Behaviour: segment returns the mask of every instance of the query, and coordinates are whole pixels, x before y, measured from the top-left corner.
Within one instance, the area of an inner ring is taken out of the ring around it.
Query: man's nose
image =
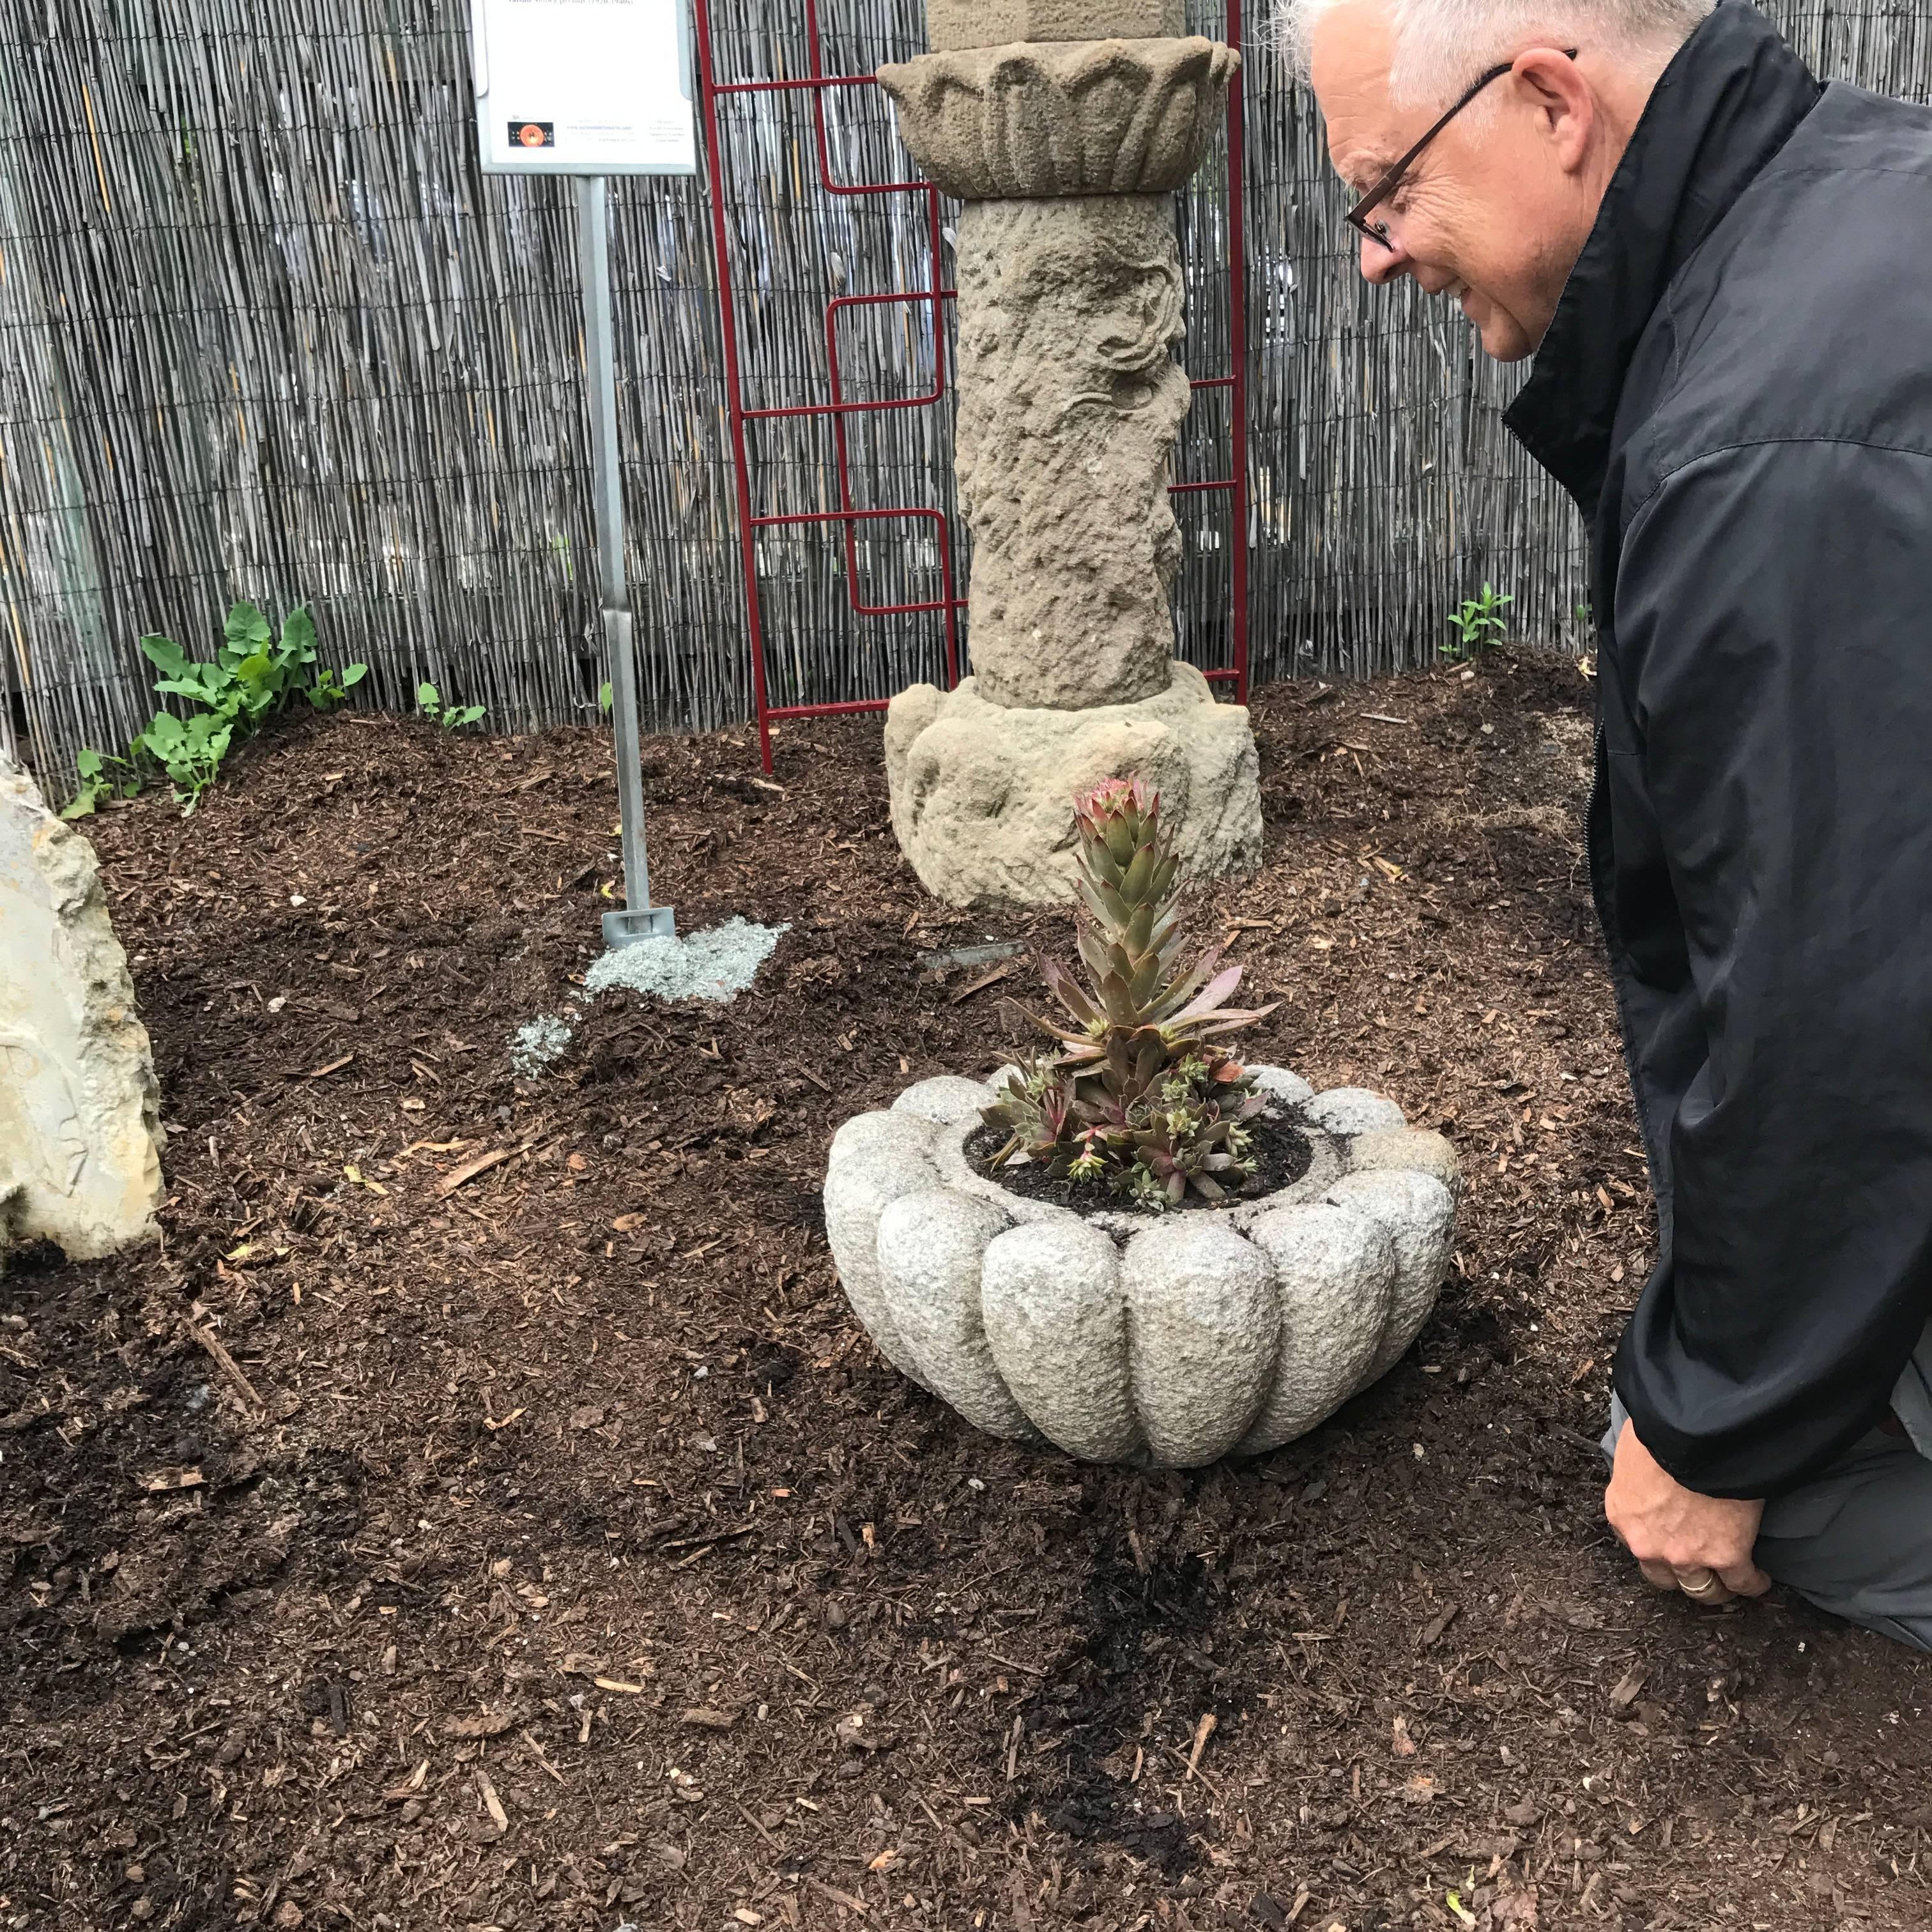
[[[1412,263],[1399,242],[1388,242],[1364,236],[1360,244],[1359,257],[1361,274],[1372,284],[1379,285],[1389,283],[1411,272]]]

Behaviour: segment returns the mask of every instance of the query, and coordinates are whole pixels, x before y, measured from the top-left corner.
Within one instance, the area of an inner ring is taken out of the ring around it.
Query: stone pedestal
[[[1074,793],[1106,777],[1140,777],[1158,785],[1190,871],[1200,876],[1258,863],[1262,839],[1256,757],[1245,709],[1216,704],[1199,674],[1174,662],[1170,599],[1182,546],[1168,496],[1172,450],[1190,392],[1174,350],[1182,334],[1183,288],[1172,196],[1203,158],[1238,56],[1206,39],[1180,38],[1172,0],[928,0],[934,52],[880,71],[907,142],[928,177],[964,202],[955,248],[958,321],[957,464],[962,508],[974,536],[970,640],[975,675],[949,698],[917,686],[893,700],[886,734],[893,819],[902,844],[929,891],[956,905],[1054,903],[1073,897]],[[986,37],[1018,30],[1030,39],[988,46]]]
[[[99,1257],[152,1232],[152,1214],[163,1197],[158,1092],[146,1031],[137,1016],[124,955],[112,930],[92,848],[84,837],[48,812],[27,773],[0,753],[0,1255],[11,1241],[52,1240],[73,1258]]]
[[[1113,776],[1140,776],[1156,788],[1175,826],[1184,868],[1196,878],[1255,867],[1261,857],[1256,751],[1244,709],[1216,703],[1204,678],[1190,664],[1175,663],[1167,688],[1137,703],[1066,710],[988,703],[980,678],[968,678],[951,694],[916,685],[894,699],[886,723],[885,751],[892,820],[899,844],[928,891],[954,904],[980,909],[1066,899],[1076,836],[1070,799]]]

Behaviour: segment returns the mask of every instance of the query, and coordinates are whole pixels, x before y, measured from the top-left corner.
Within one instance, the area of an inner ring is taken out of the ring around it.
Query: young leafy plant
[[[313,709],[321,712],[345,700],[348,692],[365,677],[368,668],[366,664],[350,664],[339,674],[332,668],[319,668],[306,694]]]
[[[1456,637],[1443,649],[1442,656],[1450,662],[1472,659],[1507,633],[1507,624],[1500,613],[1514,602],[1514,595],[1498,594],[1487,581],[1484,582],[1479,596],[1466,600],[1448,615],[1448,621],[1456,631]]]
[[[1018,1010],[1058,1046],[1021,1068],[982,1117],[1009,1134],[991,1162],[999,1168],[1024,1155],[1055,1178],[1102,1182],[1112,1191],[1156,1211],[1181,1204],[1190,1190],[1214,1203],[1252,1176],[1255,1162],[1250,1124],[1264,1109],[1251,1075],[1216,1043],[1220,1038],[1273,1012],[1274,1005],[1244,1010],[1227,1005],[1243,976],[1239,966],[1219,970],[1220,947],[1183,970],[1178,915],[1179,861],[1171,833],[1160,823],[1159,796],[1138,781],[1110,780],[1075,802],[1081,851],[1078,886],[1086,914],[1076,936],[1085,980],[1054,959],[1040,962],[1046,986],[1067,1017],[1064,1023]]]
[[[318,668],[316,628],[304,608],[298,606],[286,614],[278,638],[262,612],[250,602],[232,605],[213,663],[195,662],[173,641],[155,634],[140,639],[141,650],[161,674],[155,690],[193,707],[184,718],[163,711],[132,742],[128,760],[86,750],[76,760],[82,788],[64,815],[79,818],[95,811],[105,799],[137,793],[142,782],[137,761],[146,757],[163,765],[186,812],[191,810],[212,782],[237,733],[245,737],[299,694],[319,711],[339,702],[367,674],[367,664],[351,664],[340,672]],[[129,776],[110,779],[104,766],[122,766]]]
[[[159,712],[135,742],[136,746],[162,764],[172,784],[176,800],[184,806],[183,816],[190,814],[218,775],[219,767],[230,746],[234,726],[233,719],[218,712],[204,710],[192,713],[185,722],[168,712]]]
[[[76,755],[76,766],[80,783],[76,794],[62,811],[61,818],[72,821],[94,814],[104,801],[136,795],[140,789],[140,776],[130,759],[124,759],[84,748]],[[117,767],[122,776],[106,770],[110,766]]]
[[[479,722],[485,715],[484,707],[479,705],[457,706],[444,704],[436,686],[425,682],[418,684],[416,694],[419,713],[447,730],[452,730]]]
[[[216,712],[247,735],[298,694],[306,696],[314,709],[322,710],[340,700],[367,674],[367,664],[352,664],[339,674],[328,669],[314,670],[318,656],[314,625],[304,608],[297,607],[286,615],[278,639],[259,608],[244,602],[232,606],[225,623],[224,640],[212,664],[191,663],[178,646],[165,638],[150,634],[140,640],[143,652],[164,674],[156,688],[163,694],[179,697]]]

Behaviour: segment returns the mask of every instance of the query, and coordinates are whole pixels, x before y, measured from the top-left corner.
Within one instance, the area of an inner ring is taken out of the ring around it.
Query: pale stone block
[[[930,1156],[934,1138],[934,1124],[914,1111],[896,1108],[858,1114],[845,1120],[835,1132],[829,1151],[828,1166],[834,1169],[853,1158],[868,1156],[877,1151],[890,1151],[915,1156]]]
[[[1316,1095],[1304,1108],[1308,1117],[1334,1133],[1344,1137],[1390,1132],[1403,1128],[1406,1120],[1398,1103],[1364,1089],[1343,1088],[1328,1090]]]
[[[1454,1199],[1449,1189],[1432,1175],[1412,1171],[1390,1170],[1349,1173],[1329,1188],[1327,1201],[1375,1217],[1388,1232],[1394,1248],[1397,1273],[1388,1323],[1364,1382],[1379,1378],[1405,1352],[1422,1328],[1436,1300],[1448,1262],[1454,1226]]]
[[[1026,41],[1072,41],[1177,37],[1186,32],[1184,0],[926,0],[928,43],[934,52],[966,50]]]
[[[1259,1090],[1272,1102],[1290,1108],[1301,1108],[1314,1097],[1315,1090],[1306,1079],[1286,1068],[1256,1064],[1249,1066]]]
[[[1273,1262],[1280,1304],[1281,1341],[1275,1376],[1238,1454],[1259,1454],[1293,1439],[1316,1426],[1364,1383],[1389,1321],[1398,1270],[1389,1232],[1372,1216],[1332,1204],[1312,1202],[1264,1213],[1249,1225],[1248,1237]]]
[[[958,1076],[938,1076],[916,1083],[903,1091],[893,1102],[892,1111],[910,1113],[939,1124],[949,1125],[977,1118],[982,1109],[990,1103],[986,1084]]]
[[[974,1426],[1002,1438],[1039,1441],[1041,1437],[1006,1386],[987,1342],[980,1307],[980,1268],[986,1248],[1010,1225],[1009,1217],[990,1202],[946,1188],[904,1196],[886,1207],[880,1220],[877,1252],[884,1292],[898,1335],[920,1366],[922,1382]]]
[[[152,1214],[164,1198],[158,1089],[148,1034],[138,1016],[124,951],[112,933],[93,849],[85,837],[48,812],[33,782],[18,764],[0,753],[0,1241],[48,1239],[74,1259],[100,1256],[153,1233]]]
[[[1361,1133],[1348,1144],[1348,1168],[1351,1172],[1396,1169],[1429,1174],[1450,1190],[1452,1196],[1460,1198],[1462,1184],[1460,1162],[1451,1144],[1442,1134],[1427,1130],[1405,1129]]]
[[[901,1339],[883,1291],[876,1252],[880,1220],[888,1205],[904,1196],[931,1190],[940,1184],[931,1155],[932,1124],[912,1114],[879,1112],[848,1120],[836,1134],[823,1195],[828,1244],[851,1305],[882,1353],[900,1372],[925,1386],[916,1358]]]

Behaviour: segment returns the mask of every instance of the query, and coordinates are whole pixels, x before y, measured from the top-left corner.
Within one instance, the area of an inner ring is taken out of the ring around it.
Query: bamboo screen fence
[[[474,158],[464,0],[0,0],[0,733],[64,794],[78,748],[123,746],[152,709],[139,635],[158,630],[204,651],[232,598],[314,608],[331,659],[370,662],[371,701],[405,706],[424,676],[507,729],[594,717],[599,683],[587,450],[569,184],[481,176]],[[1251,637],[1256,676],[1367,674],[1420,661],[1442,639],[1448,607],[1486,579],[1511,593],[1523,634],[1574,644],[1582,564],[1574,515],[1500,428],[1516,375],[1484,363],[1460,316],[1357,278],[1310,101],[1265,52],[1247,68]],[[652,724],[704,728],[748,715],[749,671],[703,176],[613,184],[622,430],[641,687]],[[805,94],[734,95],[721,115],[730,237],[751,406],[830,400],[823,313],[832,296],[922,286],[931,272],[917,197],[827,198],[818,188]],[[855,616],[835,528],[768,530],[758,551],[775,702],[881,696],[939,666],[938,618]],[[1819,70],[1923,100],[1932,88],[1932,14],[1921,0],[1798,6],[1771,9]],[[854,502],[952,506],[950,404],[850,418]],[[931,384],[935,344],[928,309],[897,304],[843,309],[838,356],[846,398],[914,394]],[[1226,372],[1227,197],[1213,160],[1181,206],[1192,373]],[[1178,607],[1183,650],[1200,662],[1226,662],[1232,542],[1224,495],[1178,499],[1189,545]],[[822,417],[771,424],[755,433],[758,509],[838,508],[832,436]],[[718,0],[718,71],[728,78],[797,76],[808,70],[798,0]],[[921,0],[823,0],[825,71],[863,71],[922,45]],[[861,525],[858,580],[868,603],[922,601],[938,587],[930,526]],[[887,179],[907,171],[884,100],[868,88],[830,97],[831,152],[844,179]],[[1226,473],[1228,392],[1199,392],[1178,464],[1185,478]],[[1190,0],[1197,30],[1220,32],[1220,0]]]

